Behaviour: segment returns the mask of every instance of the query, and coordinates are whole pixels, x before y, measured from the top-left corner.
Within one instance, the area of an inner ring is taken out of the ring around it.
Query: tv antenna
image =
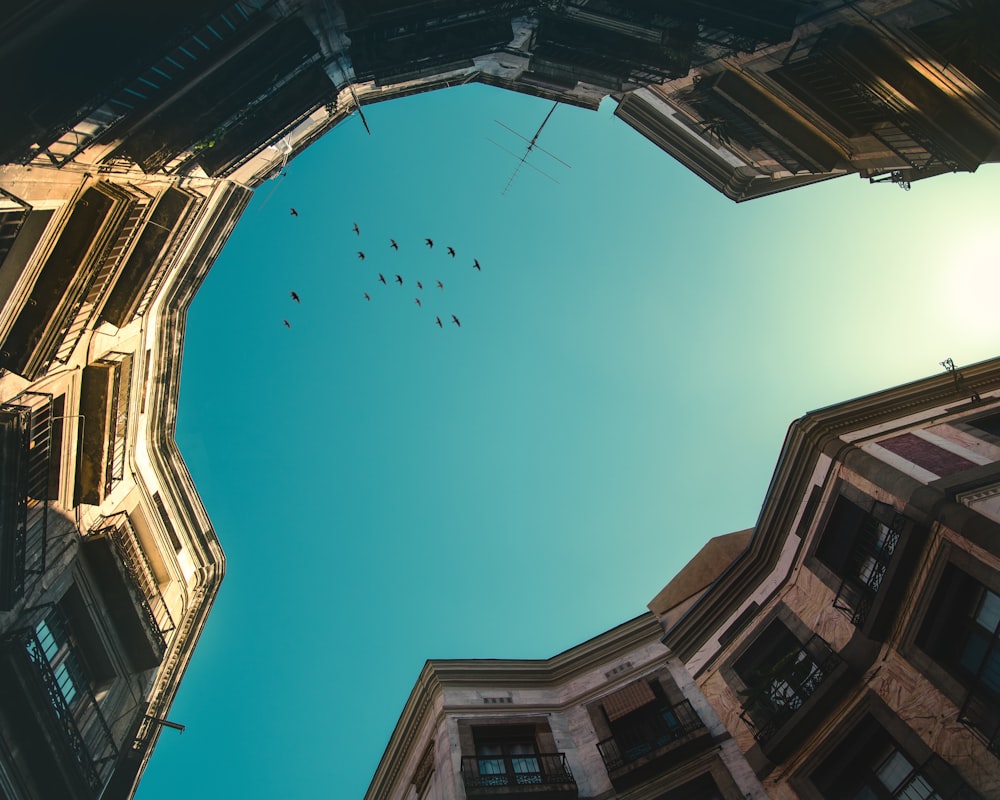
[[[553,154],[537,145],[537,140],[559,103],[556,101],[548,112],[544,119],[532,138],[529,139],[498,120],[494,120],[499,125],[527,142],[527,147],[521,157],[491,139],[487,139],[492,143],[519,161],[501,194],[506,194],[522,167],[526,165],[554,182],[559,183],[557,179],[527,161],[528,157],[535,148],[569,169],[570,165]]]
[[[349,84],[349,88],[361,120],[367,133],[370,137],[371,132],[363,111],[361,102],[356,93],[353,84]]]

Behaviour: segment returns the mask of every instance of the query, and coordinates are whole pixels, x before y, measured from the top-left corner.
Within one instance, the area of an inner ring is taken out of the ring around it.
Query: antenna
[[[536,149],[568,168],[572,168],[569,164],[537,145],[537,140],[559,103],[556,101],[548,112],[544,119],[532,138],[529,139],[498,120],[494,121],[529,144],[523,154],[519,157],[506,148],[491,139],[489,141],[515,158],[518,158],[518,163],[508,181],[501,194],[506,194],[520,170],[522,166],[526,165],[558,184],[557,179],[539,169],[526,161],[532,151]]]
[[[355,91],[353,84],[349,84],[349,88],[355,103],[362,122],[368,135],[370,136],[371,132],[364,114],[361,103]]]

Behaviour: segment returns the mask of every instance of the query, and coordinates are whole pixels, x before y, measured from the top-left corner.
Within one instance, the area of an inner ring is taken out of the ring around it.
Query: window
[[[903,747],[870,713],[854,728],[811,775],[812,782],[823,796],[845,800],[938,800],[967,797],[968,789],[950,766],[934,755],[921,762]]]
[[[498,794],[510,796],[513,788],[526,787],[526,791],[533,792],[532,787],[544,787],[557,792],[575,789],[575,783],[564,754],[555,752],[555,744],[547,721],[540,718],[532,718],[531,724],[523,717],[517,724],[498,723],[470,725],[460,722],[459,733],[463,751],[475,755],[463,755],[461,769],[467,796],[483,797]]]
[[[512,728],[505,732],[491,731],[488,739],[480,740],[477,736],[476,745],[477,765],[482,786],[501,786],[539,784],[543,782],[542,771],[533,732],[527,729]]]
[[[994,753],[1000,754],[1000,631],[1000,594],[987,587],[954,564],[949,563],[945,568],[931,604],[931,610],[925,619],[917,638],[917,644],[943,667],[967,692],[960,719],[983,736]]]
[[[812,696],[840,663],[840,659],[820,636],[814,634],[803,644],[781,620],[774,620],[733,664],[733,669],[744,686],[736,691],[744,702],[742,718],[753,731],[758,741],[767,741]]]
[[[862,625],[868,617],[898,545],[905,521],[890,505],[875,502],[871,512],[844,496],[839,496],[835,502],[815,553],[817,559],[841,579],[833,606],[847,614],[855,625]]]

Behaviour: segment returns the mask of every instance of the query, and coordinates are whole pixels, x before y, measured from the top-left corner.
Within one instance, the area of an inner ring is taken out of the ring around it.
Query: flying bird
[[[416,299],[415,297],[415,302],[418,307],[422,307],[422,304],[418,296]]]
[[[461,327],[461,323],[457,317],[456,315],[452,314],[452,320],[459,328]]]
[[[436,282],[438,288],[442,290],[443,290],[444,287],[442,281],[438,280]]]
[[[447,246],[447,251],[450,256],[454,258],[456,254],[454,249],[450,246]]]
[[[353,230],[358,236],[360,235],[360,231],[358,226],[356,222],[354,223],[353,224]]]
[[[363,261],[365,260],[365,255],[363,251],[358,251],[357,254],[359,259]]]
[[[298,217],[299,213],[297,211],[293,206],[291,209],[290,207],[290,214],[293,216]]]
[[[387,285],[386,279],[384,277],[381,273],[379,273],[378,278],[380,282],[381,282],[385,285]]]
[[[443,328],[443,325],[441,320],[439,316],[436,316],[436,324],[437,324],[439,328]]]
[[[290,294],[291,299],[296,303],[300,303],[300,298],[298,294],[294,291],[291,291]]]
[[[364,298],[368,301],[370,302],[370,295],[366,292],[364,292]]]
[[[416,283],[418,289],[422,291],[423,287],[422,283],[418,280]]]
[[[291,327],[289,322],[286,318],[285,320],[284,318],[283,323],[285,327],[290,329],[290,327]]]
[[[394,250],[398,251],[398,245],[395,239],[390,238],[390,245]]]
[[[400,284],[399,285],[403,286],[403,280],[399,274],[397,274],[396,277],[396,282]]]
[[[433,240],[429,238],[425,238],[425,242],[426,244],[429,248],[433,248],[434,244]]]
[[[481,271],[481,267],[478,261],[478,259],[474,259],[474,263],[473,266],[476,270]]]

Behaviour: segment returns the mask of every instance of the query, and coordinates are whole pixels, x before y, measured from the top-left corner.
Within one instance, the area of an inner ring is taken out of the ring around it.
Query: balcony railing
[[[136,590],[134,596],[142,611],[150,631],[156,639],[162,652],[166,645],[166,635],[174,630],[175,624],[160,590],[158,582],[151,564],[144,552],[132,524],[124,513],[105,519],[87,535],[88,540],[106,538],[110,543],[122,567]]]
[[[463,756],[461,770],[466,790],[503,789],[509,787],[575,787],[575,780],[563,753],[529,753],[491,756]]]
[[[676,706],[662,705],[651,706],[647,713],[634,715],[635,719],[626,726],[619,729],[614,737],[601,741],[597,745],[608,771],[619,769],[648,755],[665,753],[675,743],[694,733],[706,730],[705,725],[694,710],[689,701],[685,700]]]
[[[97,797],[114,765],[117,751],[111,732],[89,685],[80,676],[86,674],[79,654],[72,648],[60,654],[58,664],[51,661],[54,652],[53,637],[66,637],[56,631],[65,627],[65,621],[54,606],[43,623],[33,629],[25,629],[9,633],[0,643],[0,651],[7,653],[36,676],[38,692],[45,697],[52,710],[51,719],[63,742],[69,749],[84,780]]]
[[[905,522],[905,517],[897,513],[889,526],[871,516],[866,517],[847,561],[846,572],[833,603],[834,607],[847,615],[855,626],[862,626],[868,617],[894,554]]]
[[[793,651],[782,657],[775,663],[765,683],[754,691],[744,704],[741,719],[751,730],[756,740],[763,744],[770,740],[836,670],[842,660],[819,635],[814,634],[800,649]]]
[[[4,496],[0,502],[3,529],[0,533],[5,564],[0,565],[4,585],[0,587],[0,607],[11,607],[44,572],[46,561],[48,487],[52,431],[52,395],[26,392],[0,407],[0,414],[3,418],[5,475],[2,486]]]

